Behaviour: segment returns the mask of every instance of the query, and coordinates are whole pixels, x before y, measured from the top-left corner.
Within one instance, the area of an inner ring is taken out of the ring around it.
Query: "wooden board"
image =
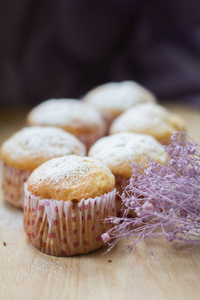
[[[46,299],[81,299],[94,300],[143,299],[182,299],[200,299],[200,247],[187,251],[187,246],[176,243],[167,243],[163,240],[152,240],[151,245],[157,259],[149,253],[148,245],[144,242],[137,246],[134,254],[124,251],[127,249],[126,240],[117,245],[110,253],[104,255],[105,248],[86,255],[64,258],[51,257],[41,253],[30,244],[23,230],[23,215],[21,211],[3,202],[2,195],[0,191],[0,300],[24,299]],[[0,143],[12,133],[24,125],[25,121],[26,110],[12,112],[0,111]],[[167,105],[172,112],[177,112],[184,117],[188,125],[188,132],[196,141],[200,142],[200,113],[194,109],[173,104]]]

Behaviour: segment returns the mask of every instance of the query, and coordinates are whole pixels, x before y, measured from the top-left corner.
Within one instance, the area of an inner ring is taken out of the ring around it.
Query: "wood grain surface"
[[[30,244],[23,230],[23,215],[21,211],[12,207],[4,202],[0,190],[0,300],[19,299],[23,300],[42,299],[60,299],[84,299],[88,300],[149,299],[181,299],[200,299],[200,247],[195,248],[189,251],[186,245],[175,243],[167,243],[163,240],[152,240],[151,245],[153,252],[158,259],[151,255],[147,244],[143,242],[137,246],[134,253],[129,252],[125,253],[127,246],[126,240],[117,245],[112,251],[105,255],[105,248],[86,255],[64,258],[51,257],[41,253]],[[8,111],[0,110],[0,143],[25,124],[25,116],[28,110]],[[188,132],[196,141],[200,142],[200,113],[195,109],[174,104],[166,105],[171,111],[176,112],[183,116],[187,123]]]

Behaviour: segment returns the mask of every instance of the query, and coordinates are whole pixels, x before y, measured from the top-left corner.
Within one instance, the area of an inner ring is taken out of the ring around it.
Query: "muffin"
[[[125,187],[132,174],[131,163],[135,162],[141,164],[144,168],[147,163],[147,157],[149,157],[154,161],[163,164],[167,162],[167,155],[164,150],[164,147],[155,139],[151,136],[142,134],[124,132],[102,138],[95,143],[90,149],[88,154],[89,156],[105,163],[115,176],[116,184],[116,188],[119,193],[116,198],[116,207],[118,216],[122,214],[121,198],[120,197],[123,187]]]
[[[3,143],[1,150],[1,156],[3,163],[3,192],[5,200],[15,206],[23,208],[24,199],[23,198],[24,182],[26,181],[33,170],[43,163],[52,158],[74,154],[84,156],[86,152],[85,145],[80,142],[77,138],[61,129],[53,127],[44,127],[35,126],[24,128],[13,135],[9,139]]]
[[[143,134],[147,134],[152,136],[157,139],[160,143],[165,144],[169,144],[172,133],[181,129],[185,130],[185,126],[184,122],[181,117],[175,114],[170,113],[167,109],[157,104],[153,103],[144,103],[146,104],[141,104],[126,111],[113,122],[108,133],[113,134],[121,132],[133,132]]]
[[[85,253],[99,248],[104,245],[100,235],[110,229],[112,225],[102,221],[108,216],[116,216],[115,201],[115,180],[113,175],[109,169],[102,163],[91,158],[73,155],[52,159],[42,165],[32,172],[28,180],[25,187],[24,229],[32,244],[42,252],[50,255],[61,256],[67,256]]]
[[[29,114],[27,119],[28,125],[53,126],[59,127],[72,134],[73,134],[86,145],[87,149],[98,139],[104,135],[105,131],[105,123],[100,113],[95,109],[86,104],[82,101],[80,101],[73,99],[52,99],[44,102],[34,108]]]
[[[155,96],[149,91],[137,83],[133,81],[124,81],[122,82],[112,82],[101,85],[93,89],[84,96],[84,101],[96,108],[101,112],[107,124],[108,129],[115,118],[131,107],[141,103],[148,102],[156,102]]]

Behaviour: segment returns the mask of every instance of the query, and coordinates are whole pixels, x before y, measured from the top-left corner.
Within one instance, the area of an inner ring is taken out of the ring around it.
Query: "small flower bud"
[[[193,155],[195,154],[196,150],[194,147],[190,147],[190,145],[187,150],[188,152],[188,154]]]
[[[135,162],[134,162],[131,164],[133,168],[137,168],[138,166],[139,165]]]
[[[142,206],[142,210],[145,212],[151,213],[154,209],[153,204],[147,201],[148,202],[145,202]]]
[[[136,217],[134,224],[136,226],[141,226],[142,222],[141,219],[137,218]]]
[[[190,231],[191,227],[190,225],[186,225],[186,231]]]
[[[112,223],[116,225],[120,223],[121,222],[121,218],[114,218]]]
[[[136,213],[140,211],[141,209],[138,205],[135,209],[135,211]]]
[[[104,243],[108,242],[110,239],[110,235],[107,233],[105,233],[101,235],[101,237]]]
[[[168,234],[167,238],[167,242],[169,242],[173,241],[174,237],[175,236],[171,233],[169,234]]]
[[[173,159],[170,159],[169,164],[170,166],[174,166],[176,163],[177,162]]]
[[[177,133],[173,133],[171,137],[171,140],[174,141],[177,139]]]

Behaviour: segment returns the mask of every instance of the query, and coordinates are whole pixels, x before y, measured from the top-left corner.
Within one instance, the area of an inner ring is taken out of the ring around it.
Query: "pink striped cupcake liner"
[[[24,184],[27,180],[29,176],[31,173],[31,171],[25,170],[16,169],[12,167],[5,163],[3,163],[2,170],[2,187],[4,199],[11,204],[17,207],[22,208],[23,208],[24,198]]]
[[[32,244],[42,252],[50,255],[59,256],[68,256],[86,253],[104,246],[106,246],[100,236],[113,226],[111,223],[107,223],[103,221],[107,216],[116,216],[115,198],[116,192],[115,190],[99,197],[91,198],[86,200],[82,199],[79,203],[74,203],[71,201],[60,201],[52,199],[42,199],[30,193],[27,188],[27,184],[25,184],[24,213],[24,228],[26,233]]]

